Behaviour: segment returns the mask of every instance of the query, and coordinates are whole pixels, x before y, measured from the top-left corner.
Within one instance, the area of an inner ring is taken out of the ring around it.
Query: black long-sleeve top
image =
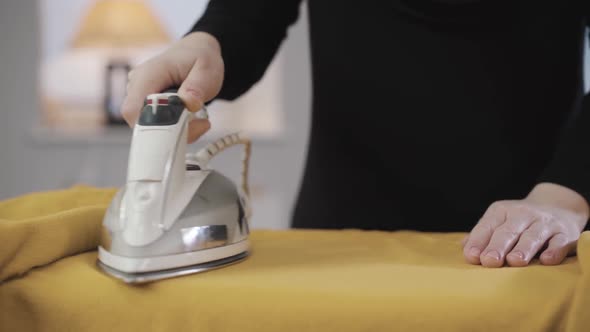
[[[492,201],[508,199],[521,199],[539,182],[557,183],[575,190],[590,201],[590,108],[583,105],[583,45],[589,4],[584,0],[450,0],[330,1],[308,0],[307,5],[309,15],[312,68],[312,125],[305,171],[293,217],[293,227],[321,228],[406,229],[429,231],[469,231]],[[225,81],[217,99],[236,99],[260,79],[298,16],[300,0],[211,0],[204,14],[190,31],[206,31],[219,39],[225,64]]]

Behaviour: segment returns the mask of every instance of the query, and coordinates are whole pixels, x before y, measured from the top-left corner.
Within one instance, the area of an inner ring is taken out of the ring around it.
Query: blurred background
[[[202,14],[208,1],[200,0],[25,0],[1,2],[0,7],[0,104],[0,200],[32,192],[61,189],[80,184],[101,187],[118,187],[124,184],[131,131],[121,120],[117,110],[125,93],[127,72],[139,63],[163,50],[172,42],[182,37]],[[233,102],[217,101],[209,107],[212,129],[203,139],[191,146],[191,151],[200,148],[210,140],[237,130],[245,131],[253,140],[250,181],[252,186],[253,212],[252,228],[286,228],[298,188],[304,162],[309,123],[310,101],[309,50],[307,43],[306,13],[302,4],[300,20],[289,31],[288,38],[262,80],[244,96]],[[239,177],[242,148],[235,147],[217,156],[211,165],[236,181]]]
[[[207,4],[206,0],[23,0],[0,2],[0,115],[0,200],[32,192],[66,188],[79,184],[103,187],[120,187],[125,180],[131,130],[119,120],[118,107],[125,93],[126,73],[137,64],[163,50],[173,41],[181,37],[202,14]],[[262,80],[244,96],[233,102],[216,101],[209,107],[213,129],[191,149],[197,149],[209,140],[236,130],[246,131],[254,140],[251,170],[251,180],[254,208],[253,228],[284,228],[289,226],[289,218],[298,189],[305,157],[309,124],[310,100],[309,52],[305,3],[302,3],[299,22],[289,29],[288,37]],[[213,162],[213,166],[232,178],[238,180],[242,148],[236,147],[220,155]]]

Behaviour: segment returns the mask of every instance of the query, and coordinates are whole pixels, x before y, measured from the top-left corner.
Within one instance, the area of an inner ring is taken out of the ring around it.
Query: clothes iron
[[[129,156],[126,183],[115,195],[104,216],[101,240],[98,249],[98,266],[106,273],[127,283],[142,283],[205,271],[241,261],[250,254],[249,219],[251,215],[248,187],[248,170],[251,142],[240,134],[232,134],[221,138],[195,153],[187,153],[188,122],[195,117],[208,118],[206,107],[195,114],[187,110],[176,91],[148,95],[134,127]],[[220,152],[237,144],[245,145],[242,173],[242,186],[238,187],[227,177],[207,166],[209,161]]]

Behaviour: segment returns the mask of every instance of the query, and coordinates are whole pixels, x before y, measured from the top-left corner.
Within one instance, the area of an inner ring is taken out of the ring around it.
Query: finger
[[[534,216],[521,216],[513,217],[508,214],[506,222],[497,228],[492,236],[488,245],[482,253],[480,260],[482,265],[488,267],[500,267],[504,265],[504,261],[507,254],[517,242],[521,234],[534,222]]]
[[[212,57],[202,57],[197,59],[186,78],[181,85],[178,91],[179,96],[184,102],[188,110],[192,112],[197,112],[203,107],[204,103],[214,98],[219,93],[223,79],[223,65],[220,58]]]
[[[194,142],[207,132],[210,128],[210,124],[209,120],[203,119],[195,119],[191,121],[190,121],[188,125],[188,135],[187,139],[189,144]]]
[[[465,235],[462,239],[461,242],[461,246],[464,247],[465,247],[466,244],[469,238],[469,235]]]
[[[149,94],[158,93],[170,86],[173,85],[173,81],[165,66],[161,65],[157,59],[149,61],[133,70],[129,76],[129,81],[127,87],[127,93],[121,107],[121,112],[123,117],[129,126],[133,127],[139,115],[140,110],[143,106],[144,100]]]
[[[506,257],[506,261],[510,266],[519,267],[528,265],[532,259],[555,233],[553,228],[550,223],[540,222],[538,221],[533,223],[530,227],[523,232],[519,239],[518,243]]]
[[[481,253],[488,244],[491,237],[497,227],[504,223],[506,215],[504,207],[500,204],[495,203],[491,205],[470,233],[464,247],[464,256],[467,261],[472,264],[481,264],[480,257]]]
[[[556,265],[562,263],[566,256],[574,251],[577,241],[569,241],[567,237],[564,233],[556,233],[549,241],[548,246],[546,250],[540,255],[540,262],[545,265]]]

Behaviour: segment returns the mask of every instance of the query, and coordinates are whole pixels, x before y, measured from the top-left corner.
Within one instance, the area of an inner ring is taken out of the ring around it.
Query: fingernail
[[[500,256],[498,252],[494,250],[490,251],[484,256],[491,258],[496,259],[494,260],[499,260],[500,258]]]
[[[510,256],[515,257],[521,260],[525,259],[524,258],[524,254],[522,252],[518,251],[514,251],[509,254]]]
[[[473,247],[471,248],[470,248],[469,252],[468,252],[470,256],[479,256],[480,254],[480,250],[477,248]]]
[[[554,253],[552,252],[547,252],[543,253],[543,256],[548,259],[552,259],[554,257]]]

